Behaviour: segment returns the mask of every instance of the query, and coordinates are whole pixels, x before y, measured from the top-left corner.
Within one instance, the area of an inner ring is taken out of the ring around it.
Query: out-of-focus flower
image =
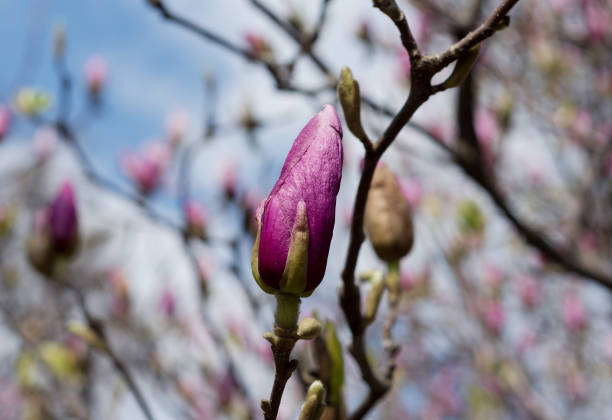
[[[501,131],[500,127],[495,114],[489,110],[485,109],[481,109],[476,112],[474,126],[477,137],[485,159],[490,163],[493,157],[495,141],[499,139]]]
[[[141,153],[137,154],[127,154],[122,159],[123,170],[132,180],[136,184],[143,195],[149,195],[158,187],[171,156],[169,149],[164,143],[159,142],[149,143]]]
[[[486,284],[491,290],[495,291],[499,291],[503,283],[504,279],[504,274],[500,268],[496,264],[490,263],[486,263],[485,268],[484,279]]]
[[[399,70],[399,74],[400,80],[404,82],[409,83],[411,74],[411,65],[409,56],[404,48],[399,48],[396,53]]]
[[[482,310],[482,318],[484,325],[488,331],[496,335],[498,335],[503,327],[505,319],[505,316],[503,308],[501,304],[498,300],[488,300],[483,302],[481,310]]]
[[[48,276],[52,276],[64,274],[57,270],[65,268],[64,262],[77,251],[79,243],[78,219],[73,188],[70,182],[66,181],[50,204],[46,207],[35,212],[33,228],[30,234],[26,245],[27,255],[30,262],[38,271]]]
[[[412,178],[406,182],[401,182],[400,184],[403,193],[411,208],[414,209],[420,202],[422,198],[423,194],[423,188],[421,183],[417,178]]]
[[[310,120],[297,137],[285,161],[279,178],[268,198],[258,208],[256,217],[259,225],[258,233],[253,252],[252,265],[254,277],[262,289],[269,293],[286,293],[308,297],[323,279],[334,226],[336,197],[339,189],[342,172],[342,128],[336,112],[332,106],[326,105],[323,110]]]
[[[84,68],[84,74],[89,92],[92,97],[97,97],[103,88],[108,76],[108,66],[106,61],[102,56],[95,55],[87,59]]]
[[[541,288],[538,282],[533,277],[529,276],[521,276],[518,280],[519,294],[522,302],[525,307],[529,309],[533,309],[537,305],[538,305],[541,299]]]
[[[413,230],[410,206],[400,186],[396,176],[385,164],[379,164],[374,173],[367,199],[364,218],[364,225],[369,238],[378,256],[384,261],[390,262],[398,260],[409,252],[413,243]]]
[[[232,163],[228,163],[223,170],[222,177],[222,186],[224,194],[226,200],[231,201],[236,197],[238,180],[237,171],[236,166]]]
[[[588,385],[587,379],[581,371],[575,365],[570,371],[566,381],[566,391],[569,398],[571,402],[576,404],[584,402],[588,397],[589,386]]]
[[[176,309],[176,299],[173,293],[169,289],[165,289],[162,293],[160,297],[159,304],[159,309],[166,317],[171,318],[175,315]]]
[[[586,141],[592,133],[593,129],[593,123],[592,118],[590,114],[587,110],[581,108],[577,110],[574,114],[570,129],[573,135],[580,141]]]
[[[583,330],[587,325],[587,315],[583,303],[578,294],[576,289],[573,288],[565,292],[563,300],[563,320],[566,327],[570,332],[577,332]]]
[[[16,206],[6,203],[4,204],[0,204],[0,238],[1,238],[12,229],[17,215],[17,210]]]
[[[483,215],[477,203],[472,200],[462,200],[458,206],[458,211],[459,225],[462,231],[466,233],[475,234],[479,235],[483,233],[486,223]]]
[[[11,118],[11,114],[10,109],[6,106],[0,103],[0,141],[4,138],[8,132],[10,128]]]
[[[362,20],[359,24],[356,33],[357,38],[366,46],[371,47],[373,43],[373,37],[371,28],[369,24],[366,20]]]
[[[173,147],[179,146],[178,145],[184,137],[188,128],[189,122],[189,117],[188,113],[184,110],[176,110],[169,114],[166,119],[166,134]]]
[[[609,9],[601,8],[595,1],[589,0],[585,0],[585,14],[586,26],[589,37],[593,40],[600,41],[605,40],[607,31],[609,27],[610,16]]]
[[[260,202],[262,201],[261,195],[253,191],[249,191],[243,198],[241,201],[241,207],[243,211],[243,227],[245,231],[250,233],[254,238],[257,234],[257,223],[255,219],[256,212]]]
[[[16,100],[17,109],[23,114],[30,117],[37,117],[51,106],[51,98],[47,93],[35,88],[26,87],[21,89],[20,89],[17,95]]]
[[[184,206],[184,215],[186,223],[186,229],[188,234],[197,237],[204,239],[206,236],[207,216],[204,207],[199,203],[189,199]]]
[[[274,61],[274,54],[272,49],[270,45],[266,39],[262,36],[253,32],[249,32],[245,35],[245,39],[247,44],[247,49],[249,53],[252,57],[260,60],[269,61]]]
[[[111,288],[111,311],[112,315],[119,318],[123,318],[127,315],[130,308],[130,299],[126,277],[124,271],[119,268],[113,268],[107,272],[105,276]]]
[[[39,160],[44,161],[55,151],[57,143],[57,135],[55,130],[49,127],[45,127],[36,131],[34,135],[34,151]]]
[[[65,255],[73,254],[78,244],[78,218],[73,187],[71,181],[65,181],[59,192],[51,204],[49,210],[50,243],[54,252]]]

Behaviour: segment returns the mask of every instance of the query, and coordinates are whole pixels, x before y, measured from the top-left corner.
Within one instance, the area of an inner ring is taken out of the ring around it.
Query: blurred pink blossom
[[[111,313],[115,316],[120,318],[126,316],[130,307],[130,302],[128,288],[126,278],[124,272],[119,268],[112,268],[106,272],[106,279],[111,287]]]
[[[572,288],[565,292],[563,300],[563,320],[566,327],[570,332],[576,332],[584,329],[587,324],[587,315],[582,301],[579,296],[578,291],[574,288]]]
[[[245,35],[245,40],[247,44],[247,48],[250,55],[256,58],[265,60],[273,58],[272,50],[267,40],[262,36],[256,33],[252,32],[247,32]]]
[[[592,252],[597,250],[599,243],[596,234],[591,230],[586,230],[581,233],[578,242],[579,248],[584,251],[588,251]]]
[[[166,127],[166,134],[168,138],[173,146],[177,146],[184,137],[188,128],[189,122],[189,117],[188,113],[184,110],[177,110],[172,112],[167,116],[165,125]]]
[[[410,80],[411,72],[411,65],[409,57],[405,49],[403,48],[398,48],[396,52],[397,60],[399,68],[399,72],[398,70],[400,80],[407,82]]]
[[[592,118],[590,114],[587,110],[583,109],[579,109],[576,113],[571,124],[571,130],[574,136],[576,136],[579,140],[583,141],[589,138],[592,132],[593,128],[593,123]]]
[[[233,200],[235,198],[237,191],[237,172],[235,164],[229,163],[224,167],[222,175],[222,185],[225,198],[229,201]]]
[[[517,350],[520,355],[522,355],[526,352],[534,347],[537,342],[537,337],[534,331],[528,330],[523,333],[519,339],[517,346]]]
[[[504,278],[504,274],[497,264],[489,263],[485,263],[485,269],[484,276],[485,284],[490,288],[494,290],[498,290],[502,286]]]
[[[482,310],[482,315],[484,324],[488,331],[496,335],[500,333],[505,321],[505,316],[503,308],[501,304],[498,300],[489,300],[483,303]]]
[[[585,14],[587,31],[590,38],[597,41],[601,41],[605,39],[607,30],[609,26],[609,15],[605,9],[601,7],[595,2],[591,0],[585,0]]]
[[[420,202],[422,198],[423,194],[423,188],[421,183],[417,178],[412,178],[407,181],[400,183],[403,193],[407,200],[411,208],[415,208]]]
[[[164,289],[160,297],[159,304],[159,309],[166,317],[170,318],[174,317],[176,310],[176,300],[174,295],[169,289]]]
[[[49,127],[44,127],[37,130],[34,135],[34,151],[39,160],[45,160],[55,151],[57,144],[57,134],[55,130]]]
[[[106,60],[102,56],[95,55],[87,59],[84,69],[85,78],[89,91],[93,95],[98,95],[105,83],[108,75],[108,68]]]
[[[143,151],[137,154],[126,154],[122,159],[122,166],[124,171],[138,187],[140,191],[143,195],[149,195],[157,188],[163,175],[164,171],[170,160],[171,154],[168,148],[164,143],[158,142],[148,144]]]
[[[205,237],[206,231],[207,220],[207,216],[206,212],[204,208],[201,204],[197,202],[192,200],[188,200],[184,206],[184,215],[186,222],[187,227],[187,231],[191,234],[195,236],[201,237]]]
[[[566,386],[566,391],[569,398],[573,403],[580,403],[585,401],[588,395],[588,383],[586,378],[582,372],[576,369],[572,371],[569,375],[567,379]]]
[[[530,276],[521,276],[518,280],[519,294],[522,302],[524,306],[530,309],[534,308],[541,300],[541,289],[540,285],[537,280]]]
[[[494,113],[490,110],[481,108],[482,109],[477,110],[474,123],[476,134],[484,155],[487,160],[493,159],[494,145],[495,141],[498,140],[501,132],[497,119]]]
[[[11,114],[10,110],[7,106],[0,104],[0,141],[6,135],[10,127],[11,119]]]

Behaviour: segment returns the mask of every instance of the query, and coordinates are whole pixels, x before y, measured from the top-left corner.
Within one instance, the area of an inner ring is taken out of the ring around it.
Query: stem
[[[262,400],[261,405],[264,415],[265,420],[275,420],[277,416],[280,404],[285,387],[288,380],[297,367],[298,361],[290,358],[291,352],[298,338],[297,333],[297,323],[299,312],[300,299],[298,296],[285,294],[276,294],[277,308],[275,315],[275,322],[274,333],[268,333],[264,336],[271,344],[275,365],[275,378],[269,400]]]
[[[284,294],[275,294],[277,301],[277,308],[275,314],[275,327],[288,331],[292,331],[297,328],[297,323],[299,314],[300,298],[294,295]]]

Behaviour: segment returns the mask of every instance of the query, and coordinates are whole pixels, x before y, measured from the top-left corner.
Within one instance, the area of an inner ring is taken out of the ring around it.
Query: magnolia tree
[[[53,29],[49,49],[34,41],[24,47],[24,65],[3,61],[18,77],[3,84],[0,100],[0,320],[0,419],[223,419],[450,419],[596,419],[612,417],[612,310],[609,297],[612,286],[612,30],[612,10],[606,0],[374,1],[325,0],[314,2],[240,0],[207,7],[185,0],[153,0],[104,6],[97,16],[84,15],[82,33],[72,34],[70,17]],[[126,82],[123,70],[154,50],[177,49],[184,43],[207,50],[211,61],[200,81],[186,81],[149,65]],[[204,107],[187,104],[151,129],[160,140],[135,143],[127,138],[144,123],[130,109],[146,105],[162,118],[170,95],[162,85],[170,79],[204,101]],[[110,46],[129,52],[116,61],[95,53],[78,66],[71,58],[71,48],[88,48],[88,29],[98,18],[116,24],[120,35]],[[125,15],[139,28],[156,35],[154,49],[123,31]],[[117,94],[140,79],[149,80],[138,96]],[[31,58],[51,50],[51,68]],[[116,141],[94,128],[110,126]]]

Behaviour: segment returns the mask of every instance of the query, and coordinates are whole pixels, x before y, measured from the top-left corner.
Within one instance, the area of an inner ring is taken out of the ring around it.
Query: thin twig
[[[154,420],[153,414],[146,401],[136,382],[129,371],[126,366],[113,351],[108,339],[105,328],[101,321],[97,319],[91,314],[87,308],[84,296],[79,289],[72,285],[66,282],[66,288],[72,291],[76,299],[76,301],[84,316],[88,327],[96,333],[104,345],[98,349],[106,354],[111,360],[114,367],[123,379],[130,390],[141,409],[145,417],[149,420]]]

